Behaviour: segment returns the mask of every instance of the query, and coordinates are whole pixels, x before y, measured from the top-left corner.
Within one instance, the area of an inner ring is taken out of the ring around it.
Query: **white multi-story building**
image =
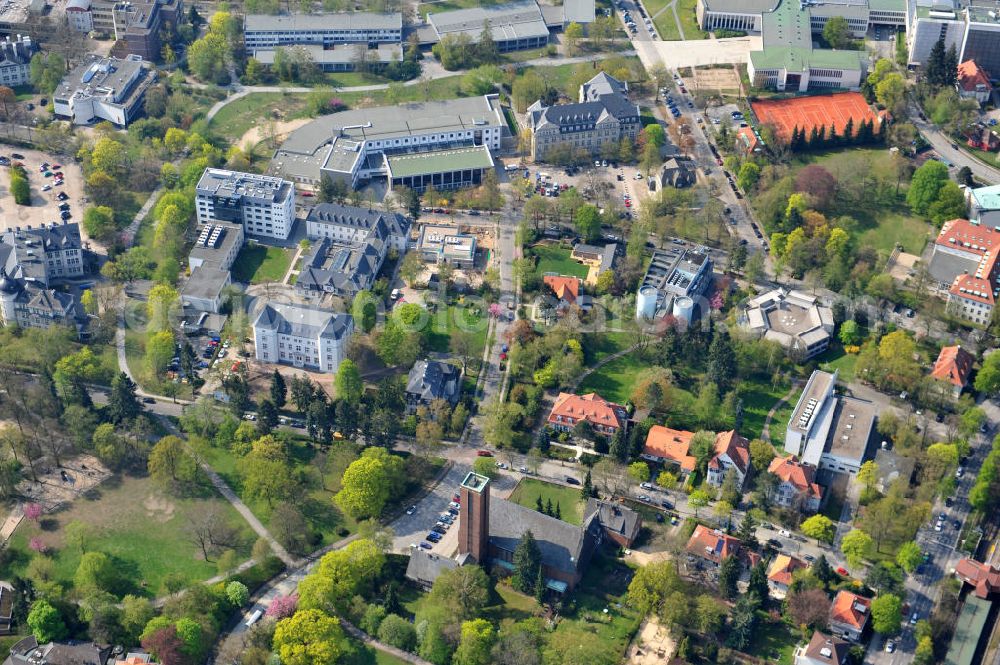
[[[273,15],[250,14],[245,17],[244,28],[244,39],[247,50],[252,52],[256,49],[271,49],[281,46],[314,44],[330,47],[338,44],[355,43],[373,44],[388,43],[400,44],[402,37],[402,16],[401,12],[383,13],[348,12],[348,13]]]
[[[257,360],[270,363],[284,364],[326,373],[336,372],[345,356],[347,344],[354,328],[353,318],[349,314],[336,313],[299,305],[268,303],[261,310],[254,323],[255,352]]]
[[[156,78],[155,72],[145,66],[141,56],[131,55],[124,59],[111,57],[103,58],[91,55],[87,58],[64,79],[53,95],[53,108],[56,115],[69,118],[74,124],[85,125],[106,120],[120,127],[125,127],[142,112],[142,103],[146,91]]]
[[[35,227],[16,227],[0,235],[0,264],[9,276],[22,279],[48,287],[52,282],[84,276],[85,270],[80,230],[77,224],[50,225]]]
[[[401,254],[405,252],[409,243],[411,222],[401,214],[331,203],[321,203],[310,209],[306,216],[307,236],[311,239],[327,238],[338,244],[352,244],[366,242],[372,235],[374,230],[381,224],[385,224],[384,239],[388,249],[394,249]]]
[[[14,41],[9,35],[0,44],[0,85],[8,87],[15,87],[30,83],[30,61],[33,55],[38,51],[38,47],[29,36],[18,35]]]
[[[483,96],[352,110],[323,116],[292,132],[275,154],[272,164],[274,171],[296,182],[317,186],[324,176],[357,188],[360,182],[378,178],[387,178],[392,186],[404,185],[419,191],[429,185],[439,190],[480,184],[483,173],[495,167],[490,152],[500,151],[506,124],[497,94]]]
[[[778,343],[792,351],[804,360],[818,355],[827,349],[835,327],[832,310],[820,302],[818,298],[795,290],[789,291],[779,288],[760,295],[748,301],[739,319],[741,326],[757,336]]]
[[[292,183],[277,177],[209,168],[204,171],[196,189],[196,209],[199,223],[207,224],[216,220],[242,224],[247,235],[287,239],[295,222],[294,188]]]

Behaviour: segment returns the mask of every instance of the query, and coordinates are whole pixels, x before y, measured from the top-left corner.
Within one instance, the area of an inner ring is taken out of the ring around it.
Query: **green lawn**
[[[608,363],[587,377],[578,388],[578,393],[597,392],[606,399],[623,404],[630,399],[637,374],[650,365],[635,353],[631,353]]]
[[[786,623],[779,621],[770,622],[768,615],[763,612],[758,612],[758,626],[749,653],[770,663],[777,663],[777,665],[792,665],[794,650],[799,640],[795,631]]]
[[[308,93],[277,93],[251,93],[224,106],[212,119],[210,125],[213,131],[230,140],[237,141],[252,127],[257,126],[267,117],[280,121],[301,117],[305,109]]]
[[[888,252],[899,242],[907,252],[920,255],[933,230],[930,224],[919,218],[910,215],[904,201],[906,186],[900,186],[900,195],[896,202],[873,205],[841,205],[826,213],[830,220],[844,214],[857,220],[859,227],[859,243]],[[892,157],[885,149],[853,148],[805,155],[797,168],[801,168],[808,164],[817,164],[827,169],[841,185],[854,179],[856,173],[894,173]]]
[[[583,347],[585,355],[585,366],[591,366],[605,358],[627,348],[633,343],[634,335],[628,332],[604,332],[586,334],[583,341]]]
[[[652,19],[660,38],[665,41],[679,41],[681,38],[677,22],[672,10],[668,8],[661,12],[659,15]],[[668,3],[663,3],[663,7]],[[651,9],[650,14],[654,13]]]
[[[835,342],[828,350],[816,358],[820,369],[831,373],[839,369],[839,380],[845,383],[848,383],[854,380],[858,354],[846,354],[841,345]]]
[[[773,389],[770,382],[752,381],[742,382],[740,388],[740,397],[743,401],[744,418],[740,433],[744,436],[751,439],[759,437],[764,425],[768,411],[788,392],[789,385],[782,384]],[[794,405],[794,400],[789,408],[789,417],[790,410]],[[773,431],[772,426],[772,438],[774,438]],[[787,422],[787,415],[784,422]]]
[[[536,271],[540,277],[550,272],[560,275],[574,276],[584,279],[588,276],[589,267],[570,258],[572,250],[556,245],[537,245],[529,249],[529,253],[537,258]]]
[[[706,39],[709,35],[700,29],[697,22],[696,9],[697,0],[677,0],[677,12],[684,34],[685,40],[691,40]]]
[[[270,282],[280,282],[289,268],[293,254],[291,250],[278,247],[268,246],[253,243],[243,246],[232,267],[233,281],[255,284]]]
[[[797,388],[786,402],[776,411],[771,423],[770,432],[771,442],[779,447],[783,444],[788,423],[792,415],[792,412],[801,394],[802,390]]]
[[[431,333],[429,339],[429,348],[434,351],[444,353],[454,352],[453,341],[460,332],[467,332],[472,334],[473,348],[470,358],[481,358],[486,344],[486,337],[488,329],[488,320],[478,305],[465,306],[460,302],[455,304],[438,308],[436,312],[431,314]]]
[[[431,2],[421,2],[418,6],[418,12],[421,17],[425,17],[428,12],[439,13],[482,6],[490,6],[498,3],[488,0],[484,2],[480,0],[438,0]]]
[[[558,503],[560,507],[561,519],[571,524],[578,525],[582,524],[583,510],[585,505],[582,500],[580,490],[529,478],[523,478],[508,499],[531,509],[537,508],[536,499],[540,497],[544,506],[550,500],[554,508]]]
[[[239,530],[240,540],[237,551],[241,558],[247,556],[254,539],[253,533],[232,507],[206,487],[203,498],[179,498],[165,492],[150,478],[115,476],[98,487],[86,498],[77,499],[63,510],[46,516],[37,523],[24,520],[8,543],[12,552],[11,571],[22,575],[32,555],[28,542],[37,537],[50,548],[55,566],[55,579],[70,587],[82,553],[65,543],[63,527],[74,520],[89,525],[91,532],[87,549],[106,553],[113,558],[124,582],[119,591],[154,596],[160,593],[165,575],[178,572],[191,583],[217,575],[216,563],[204,560],[193,541],[183,535],[191,519],[211,508],[220,511],[227,521]]]

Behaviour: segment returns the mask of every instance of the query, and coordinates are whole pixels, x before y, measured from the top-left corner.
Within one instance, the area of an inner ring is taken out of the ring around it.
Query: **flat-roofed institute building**
[[[638,291],[636,318],[650,321],[670,314],[690,323],[693,314],[693,309],[697,304],[695,300],[704,296],[712,284],[713,264],[707,250],[700,248],[671,247],[654,250],[651,261]]]
[[[489,7],[477,7],[437,13],[431,12],[427,14],[427,21],[438,41],[447,35],[464,35],[477,41],[486,26],[489,31],[500,52],[543,47],[548,42],[549,30],[538,4],[535,0],[526,0]]]
[[[54,114],[71,119],[73,124],[83,125],[106,120],[119,127],[125,127],[142,112],[142,103],[146,91],[156,79],[155,71],[147,67],[140,56],[132,55],[124,59],[106,58],[92,55],[87,57],[66,76],[52,96]]]
[[[402,13],[386,13],[346,12],[325,14],[286,14],[280,15],[248,14],[244,21],[244,39],[247,50],[252,52],[258,49],[272,49],[280,46],[314,44],[329,47],[339,44],[366,43],[373,46],[377,44],[399,44],[402,39]]]
[[[216,220],[241,224],[246,235],[287,239],[295,221],[294,190],[292,183],[277,177],[232,171],[223,169],[207,168],[196,186],[196,207],[198,222],[204,224]]]
[[[868,455],[869,444],[876,419],[876,406],[870,402],[852,397],[834,395],[837,374],[816,370],[812,374],[793,411],[786,430],[785,451],[799,458],[803,464],[811,465],[831,474],[839,473],[856,474]]]
[[[970,207],[970,220],[985,227],[1000,228],[1000,185],[990,185],[990,186],[966,189],[967,197]]]
[[[376,178],[389,178],[400,183],[408,182],[417,190],[432,184],[437,189],[452,189],[480,182],[484,172],[493,167],[492,152],[500,150],[506,126],[497,94],[441,101],[419,102],[346,111],[323,116],[294,131],[275,153],[271,166],[275,173],[299,183],[318,186],[323,176],[342,181],[353,187]]]
[[[417,246],[417,250],[424,261],[435,263],[444,263],[458,267],[471,268],[474,264],[477,241],[475,236],[458,232],[454,227],[425,225],[421,230]]]
[[[740,322],[743,327],[759,337],[777,342],[805,360],[814,357],[827,349],[835,327],[832,310],[820,303],[818,298],[795,290],[789,291],[779,288],[760,295],[748,301],[740,317]]]
[[[332,312],[305,306],[280,303],[267,303],[260,311],[253,325],[256,359],[263,362],[284,364],[326,373],[336,372],[345,356],[347,344],[354,328],[353,318],[348,314]]]
[[[315,44],[297,45],[306,52],[318,69],[325,72],[342,72],[355,71],[358,63],[358,53],[356,45],[340,45],[329,47]],[[365,64],[370,70],[377,71],[391,63],[402,59],[402,50],[399,44],[380,44],[375,48],[368,48],[365,52]],[[252,53],[253,57],[264,66],[273,66],[277,52],[277,48],[255,49]]]
[[[231,283],[230,269],[244,243],[243,225],[216,221],[202,226],[194,246],[188,256],[190,275],[181,292],[183,306],[202,312],[220,313],[224,298],[224,291]]]

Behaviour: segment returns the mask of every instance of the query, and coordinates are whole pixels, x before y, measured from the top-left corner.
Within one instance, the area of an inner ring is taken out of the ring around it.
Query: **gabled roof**
[[[579,572],[581,564],[586,565],[600,538],[600,523],[595,520],[585,521],[583,526],[576,526],[562,520],[506,500],[491,497],[489,508],[489,535],[492,546],[513,553],[523,535],[530,529],[538,545],[543,564],[571,574]]]
[[[420,360],[415,363],[409,372],[406,389],[406,394],[414,396],[423,402],[430,402],[436,399],[443,399],[453,403],[458,396],[460,369],[449,363],[431,360]]]
[[[792,581],[792,575],[795,570],[804,569],[808,567],[805,562],[789,555],[779,554],[774,559],[768,569],[767,574],[768,580],[786,586],[790,585]]]
[[[956,386],[964,388],[968,381],[974,362],[974,356],[959,346],[961,345],[943,347],[933,367],[932,376],[939,380],[946,381]]]
[[[693,433],[688,431],[676,430],[655,424],[648,432],[643,454],[673,461],[686,471],[694,471],[696,464],[696,459],[688,453],[690,443]]]
[[[717,563],[730,556],[738,556],[741,548],[741,541],[734,537],[730,536],[719,530],[713,530],[699,524],[695,529],[686,546],[686,551],[693,555],[708,559]]]
[[[585,83],[581,85],[580,92],[580,101],[596,101],[605,95],[627,95],[628,88],[626,83],[622,82],[606,73],[602,71]]]
[[[584,513],[584,523],[588,522],[595,513],[601,525],[607,531],[620,534],[631,540],[636,537],[641,526],[641,518],[637,512],[620,504],[589,498]]]
[[[987,564],[966,558],[959,561],[955,568],[956,575],[966,583],[974,587],[976,596],[986,599],[991,595],[1000,591],[1000,571]]]
[[[555,417],[572,418],[575,422],[581,419],[585,419],[592,424],[596,424],[616,428],[624,426],[627,419],[627,413],[623,406],[606,400],[596,393],[589,393],[582,396],[570,393],[560,393],[556,399],[548,418],[548,422],[557,422]]]
[[[860,631],[867,623],[871,607],[871,600],[848,591],[842,589],[835,597],[831,608],[830,617],[831,622],[836,622],[850,626]]]
[[[543,278],[543,283],[550,288],[559,300],[564,301],[570,304],[574,304],[579,296],[580,279],[572,276],[545,275]]]
[[[781,481],[789,483],[800,492],[819,499],[822,495],[822,490],[815,480],[816,468],[811,465],[799,462],[792,454],[786,457],[775,457],[769,466],[769,472],[777,476]]]
[[[846,662],[849,652],[850,644],[844,640],[815,630],[810,642],[803,652],[808,663],[828,663],[832,665],[839,665]]]
[[[957,84],[962,90],[967,92],[988,91],[992,89],[988,75],[979,67],[975,61],[970,59],[963,62],[958,66],[957,79]]]
[[[728,456],[733,463],[739,470],[742,474],[746,475],[750,467],[750,458],[749,443],[747,439],[737,434],[735,430],[729,430],[731,431],[721,432],[716,435],[715,446],[715,456],[711,459],[714,463],[717,457],[724,454]]]

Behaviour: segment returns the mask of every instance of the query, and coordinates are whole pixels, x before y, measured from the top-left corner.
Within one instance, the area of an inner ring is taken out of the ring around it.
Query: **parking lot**
[[[0,156],[8,160],[21,162],[25,169],[31,190],[31,206],[17,206],[10,190],[10,180],[7,165],[0,163],[0,230],[29,226],[36,227],[44,225],[61,223],[59,193],[66,193],[70,216],[67,221],[81,222],[83,207],[83,178],[80,166],[70,158],[60,157],[34,150],[1,145]],[[58,170],[64,173],[63,185],[56,185],[54,171],[49,170],[50,176],[46,177],[39,167],[44,163],[61,166]],[[90,240],[84,233],[84,240]],[[21,158],[13,157],[18,154]]]
[[[601,209],[617,212],[620,219],[636,215],[637,204],[650,195],[646,179],[636,166],[625,166],[605,160],[599,160],[585,166],[566,169],[549,166],[527,169],[520,174],[528,173],[528,181],[532,187],[532,196],[543,196],[557,204],[560,196],[570,187],[575,187],[587,203],[595,205]]]

